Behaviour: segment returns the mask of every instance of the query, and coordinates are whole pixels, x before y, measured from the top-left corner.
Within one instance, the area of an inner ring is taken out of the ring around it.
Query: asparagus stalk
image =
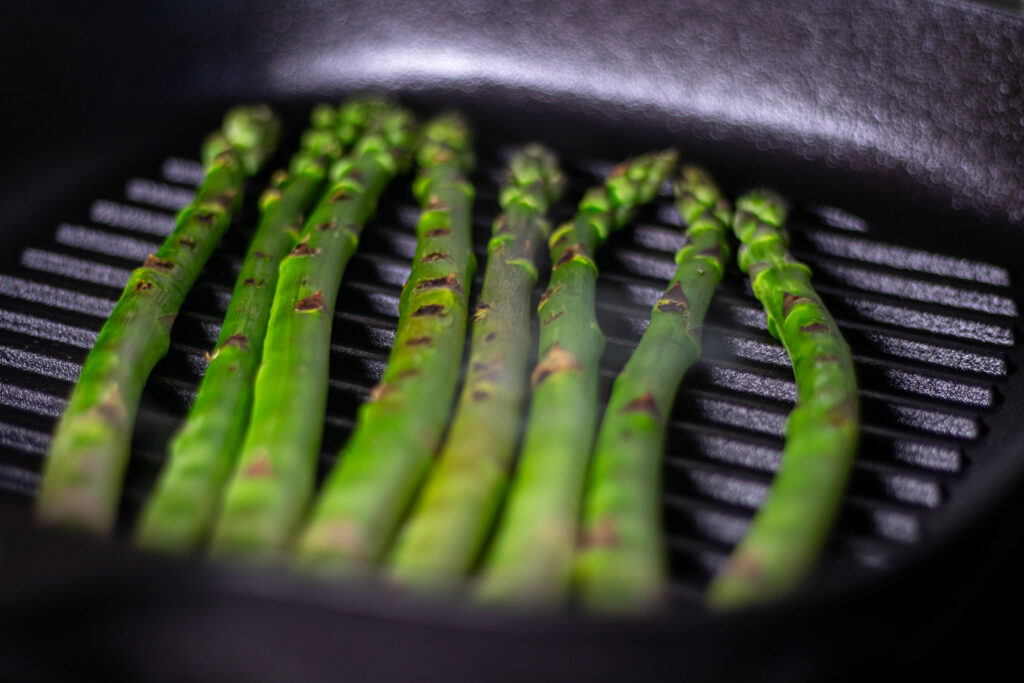
[[[289,169],[277,172],[259,200],[260,220],[236,283],[218,340],[188,418],[169,446],[169,457],[151,498],[136,526],[136,543],[142,547],[169,552],[187,552],[195,549],[205,537],[219,503],[220,494],[241,443],[248,422],[255,374],[258,366],[281,259],[293,246],[306,213],[322,188],[330,164],[336,161],[362,130],[369,110],[366,102],[358,99],[342,108],[340,119],[335,108],[323,104],[313,110],[313,126],[303,135],[301,150],[292,157]]]
[[[276,147],[280,124],[267,106],[237,107],[226,114],[221,131],[208,138],[203,147],[205,178],[193,203],[178,214],[175,228],[156,252],[134,271],[87,359],[52,440],[37,503],[36,513],[42,522],[74,528],[98,535],[107,535],[113,526],[130,445],[132,428],[143,387],[155,363],[167,353],[172,325],[184,298],[241,204],[244,178],[253,175]]]
[[[515,452],[526,381],[527,359],[530,340],[530,293],[537,279],[537,258],[550,230],[545,218],[550,204],[558,199],[566,183],[553,154],[539,145],[529,145],[513,155],[499,199],[505,213],[494,222],[483,286],[475,311],[468,372],[444,447],[411,516],[399,536],[390,560],[394,574],[403,584],[434,585],[448,583],[469,572],[492,525]]]
[[[224,498],[223,508],[214,528],[211,550],[217,554],[256,561],[274,559],[289,539],[310,497],[322,434],[323,416],[326,408],[330,337],[337,294],[344,268],[355,251],[362,228],[373,213],[383,188],[407,165],[415,138],[413,115],[401,108],[387,105],[375,114],[353,153],[331,166],[329,187],[305,223],[300,241],[282,262],[264,344],[263,359],[256,380],[250,426]]]
[[[380,558],[429,465],[445,429],[459,373],[467,315],[467,294],[476,265],[471,248],[471,213],[474,190],[465,176],[473,163],[470,130],[461,118],[450,113],[428,122],[417,158],[420,171],[413,189],[424,210],[417,226],[417,246],[411,273],[401,294],[398,330],[385,375],[359,413],[357,425],[323,487],[310,520],[297,544],[298,563],[309,570],[326,573],[338,573],[356,569]]]
[[[518,468],[496,537],[484,565],[479,594],[483,601],[519,604],[555,602],[566,594],[572,569],[585,475],[593,441],[596,420],[598,364],[605,343],[595,316],[595,290],[597,271],[593,255],[612,230],[625,226],[638,205],[651,201],[676,163],[675,150],[646,155],[620,165],[603,185],[586,192],[574,221],[557,229],[549,239],[552,267],[549,286],[538,307],[541,325],[538,363],[532,374],[533,394]]]
[[[783,228],[786,210],[782,200],[766,190],[756,190],[739,199],[733,229],[742,243],[738,264],[749,274],[754,292],[766,311],[769,332],[783,343],[791,359],[798,391],[797,405],[789,415],[781,464],[767,497],[746,534],[709,586],[708,601],[713,608],[733,608],[774,599],[794,589],[813,567],[835,519],[855,453],[859,432],[857,386],[851,353],[835,323],[811,285],[809,268],[791,257],[787,251],[787,236]]]
[[[667,571],[661,537],[660,473],[668,417],[684,374],[701,357],[700,329],[712,295],[722,277],[728,254],[727,236],[731,225],[731,209],[708,174],[698,167],[685,166],[675,184],[676,204],[686,224],[686,243],[675,255],[678,267],[669,285],[652,309],[649,326],[616,382],[601,424],[587,486],[581,548],[576,567],[576,577],[582,600],[591,609],[610,611],[640,611],[657,607],[664,595]]]

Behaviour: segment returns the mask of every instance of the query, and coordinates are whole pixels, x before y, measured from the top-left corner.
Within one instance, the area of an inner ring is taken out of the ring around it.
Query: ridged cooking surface
[[[928,534],[938,513],[971,474],[965,449],[984,444],[986,417],[996,412],[1001,399],[995,385],[1008,377],[1007,350],[1014,345],[1019,305],[1009,293],[1010,277],[1005,268],[888,242],[856,217],[829,207],[802,207],[790,220],[793,254],[813,266],[816,285],[854,350],[863,413],[862,442],[836,535],[829,548],[824,571],[838,571],[850,563],[883,568],[900,552]],[[173,212],[189,202],[202,173],[197,161],[172,156],[150,177],[124,178],[121,191],[96,200],[85,215],[58,226],[36,226],[38,237],[9,272],[0,274],[0,488],[28,504],[37,487],[50,433],[86,355],[130,272],[173,227]],[[714,299],[704,329],[705,358],[687,376],[670,423],[663,487],[667,539],[677,593],[683,603],[695,598],[741,534],[766,492],[779,460],[784,422],[796,393],[786,353],[766,332],[764,314],[737,270],[732,266]],[[414,227],[418,212],[404,181],[389,193],[344,276],[332,340],[332,366],[321,475],[351,430],[356,410],[384,371],[397,320],[399,295],[415,246]],[[253,220],[253,186],[245,214],[209,264],[175,324],[171,351],[151,377],[139,416],[122,517],[127,525],[153,484],[166,442],[186,411],[205,366],[204,354],[214,343]],[[666,195],[631,229],[614,237],[599,256],[599,321],[608,339],[602,367],[604,397],[646,325],[648,312],[674,270],[672,254],[681,244],[678,216]],[[490,224],[498,210],[495,198],[503,145],[490,145],[477,175],[476,251],[482,265]],[[611,166],[604,161],[571,164],[572,188],[556,216],[568,217],[581,191]]]

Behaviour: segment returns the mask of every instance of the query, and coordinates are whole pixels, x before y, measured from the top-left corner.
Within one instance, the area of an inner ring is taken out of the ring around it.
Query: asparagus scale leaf
[[[464,119],[450,113],[427,122],[416,159],[420,170],[413,187],[423,210],[417,226],[417,245],[411,272],[401,294],[398,330],[384,377],[359,412],[357,425],[322,488],[310,519],[297,544],[297,561],[302,568],[326,574],[355,570],[382,557],[443,436],[456,386],[465,336],[468,291],[476,264],[471,248],[473,188],[465,177],[473,163],[470,131]]]
[[[339,285],[346,265],[356,249],[362,229],[375,210],[382,191],[408,164],[416,137],[414,116],[400,107],[377,103],[365,134],[352,152],[330,167],[328,188],[306,220],[299,242],[282,261],[264,344],[262,363],[257,374],[250,425],[225,495],[222,509],[214,527],[211,549],[213,553],[256,562],[277,558],[295,530],[311,495],[327,400],[330,336]]]
[[[550,231],[546,216],[550,204],[559,198],[566,182],[552,153],[539,145],[528,145],[513,155],[498,199],[504,213],[493,224],[483,285],[474,315],[471,352],[465,381],[445,444],[389,559],[393,575],[403,584],[430,586],[452,584],[469,571],[482,548],[497,512],[515,453],[526,386],[530,331],[530,293],[537,279],[537,259]]]
[[[675,185],[676,204],[686,224],[686,241],[675,257],[678,266],[672,280],[652,309],[649,325],[615,384],[599,431],[586,491],[581,548],[576,567],[576,578],[582,601],[589,609],[620,612],[641,611],[658,607],[664,597],[668,577],[661,532],[660,475],[667,423],[678,388],[686,372],[701,356],[701,326],[712,296],[723,275],[729,252],[727,241],[732,211],[708,173],[697,167],[685,165]]]
[[[89,355],[51,442],[36,510],[41,522],[74,528],[106,536],[113,526],[129,452],[133,425],[143,387],[153,367],[168,351],[171,327],[183,301],[240,206],[245,178],[257,172],[276,147],[280,122],[265,105],[233,108],[226,114],[221,131],[210,136],[203,145],[204,180],[192,204],[178,214],[175,228],[156,253],[148,256],[144,264],[132,272],[128,282]]]
[[[798,391],[797,404],[787,420],[781,465],[764,502],[745,535],[709,586],[708,601],[713,608],[729,609],[774,599],[794,589],[814,566],[835,519],[856,450],[859,428],[857,385],[851,353],[836,324],[810,283],[810,268],[789,256],[784,225],[786,210],[782,200],[767,190],[756,190],[738,199],[733,229],[742,244],[739,254],[739,266],[749,274],[754,293],[766,311],[769,332],[783,343],[791,359]]]
[[[190,413],[169,446],[169,458],[136,527],[136,543],[142,547],[169,552],[190,552],[204,540],[219,505],[220,496],[248,424],[255,374],[258,367],[281,259],[294,245],[302,227],[303,216],[322,191],[328,168],[360,135],[371,112],[370,103],[358,99],[340,108],[320,104],[312,113],[313,126],[303,134],[300,150],[293,156],[288,169],[276,172],[259,200],[260,219],[238,277],[215,348]]]
[[[639,205],[651,201],[676,163],[676,152],[670,150],[640,157],[617,166],[604,185],[590,189],[581,200],[575,219],[553,232],[549,241],[552,269],[549,285],[538,307],[540,322],[539,360],[532,374],[533,393],[519,463],[495,537],[484,563],[478,596],[484,601],[520,605],[550,603],[564,598],[570,586],[584,483],[596,426],[598,363],[605,343],[594,313],[597,272],[593,254],[611,232],[624,226]]]

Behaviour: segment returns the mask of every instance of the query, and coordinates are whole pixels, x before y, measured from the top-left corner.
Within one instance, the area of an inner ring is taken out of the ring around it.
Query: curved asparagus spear
[[[566,183],[553,154],[539,145],[529,145],[513,155],[499,200],[504,212],[494,223],[483,287],[475,311],[468,373],[444,447],[411,516],[399,536],[390,560],[394,574],[402,583],[430,585],[452,581],[467,573],[478,555],[495,517],[515,451],[526,384],[526,369],[530,338],[530,293],[537,279],[536,257],[550,230],[545,217],[550,203],[558,199]]]
[[[171,326],[186,295],[241,204],[244,178],[255,173],[276,147],[280,123],[267,106],[237,107],[226,114],[221,133],[214,133],[203,145],[205,179],[192,204],[178,214],[175,228],[155,255],[149,255],[143,265],[134,271],[88,357],[52,440],[37,504],[37,515],[42,522],[75,528],[101,535],[108,534],[113,525],[130,446],[133,423],[144,384],[156,362],[168,352]]]
[[[789,415],[781,464],[768,495],[744,537],[710,584],[708,602],[714,608],[732,608],[775,598],[793,589],[810,572],[831,529],[855,454],[859,428],[857,386],[851,354],[834,321],[810,283],[810,270],[787,254],[787,236],[783,228],[786,210],[781,200],[768,191],[758,190],[738,199],[733,231],[742,243],[739,255],[740,266],[749,273],[755,295],[766,310],[769,332],[783,343],[792,360],[798,392],[797,406]]]
[[[552,270],[549,286],[538,308],[541,324],[540,359],[532,375],[533,394],[519,464],[495,539],[484,565],[480,594],[483,601],[519,604],[552,602],[564,597],[568,587],[573,563],[585,475],[593,441],[597,407],[598,362],[605,342],[596,321],[594,296],[597,276],[594,253],[612,231],[625,225],[638,205],[652,200],[677,161],[675,150],[642,156],[618,166],[604,185],[586,192],[574,221],[557,229],[550,238]]]
[[[614,385],[599,433],[586,490],[581,550],[575,570],[583,604],[595,610],[636,611],[654,608],[664,596],[667,573],[661,534],[660,476],[667,421],[679,386],[687,370],[701,357],[700,334],[704,316],[728,258],[727,236],[731,226],[731,209],[708,174],[700,168],[686,165],[675,185],[676,204],[687,225],[685,245],[675,254],[678,267],[667,289],[652,309],[649,326]]]
[[[260,358],[281,259],[294,245],[306,213],[322,188],[328,168],[355,140],[365,126],[368,109],[361,100],[343,106],[340,118],[349,125],[340,128],[335,107],[319,105],[312,114],[313,126],[302,136],[302,148],[293,156],[288,169],[277,172],[259,200],[260,220],[235,286],[216,345],[194,403],[184,425],[170,444],[168,460],[136,528],[135,542],[142,547],[171,552],[189,552],[203,541],[219,504],[220,495],[248,424],[254,378]]]
[[[337,573],[380,559],[401,517],[417,488],[443,435],[457,382],[465,336],[468,291],[476,264],[471,250],[473,189],[465,175],[473,164],[470,130],[457,115],[445,115],[428,122],[417,158],[420,171],[413,188],[424,210],[417,226],[417,246],[411,273],[401,295],[398,330],[385,375],[359,413],[358,423],[322,489],[309,522],[297,545],[299,565],[315,571]]]
[[[264,346],[263,359],[256,381],[250,425],[215,528],[211,548],[214,553],[252,560],[268,560],[277,556],[291,536],[310,496],[319,452],[328,387],[329,343],[338,289],[345,266],[356,249],[362,228],[374,211],[382,190],[407,164],[415,140],[414,119],[405,109],[389,106],[376,113],[353,153],[330,167],[330,186],[306,221],[300,242],[282,261]]]

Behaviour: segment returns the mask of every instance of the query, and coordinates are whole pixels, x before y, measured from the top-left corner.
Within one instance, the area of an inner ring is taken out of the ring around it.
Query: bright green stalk
[[[550,230],[545,218],[550,204],[558,199],[566,183],[553,154],[539,145],[529,145],[513,156],[499,200],[504,212],[494,223],[483,286],[474,315],[471,352],[467,375],[444,447],[411,516],[399,536],[390,560],[394,575],[405,584],[437,585],[455,581],[470,571],[496,515],[515,452],[526,382],[527,359],[530,342],[530,293],[537,279],[537,258]]]
[[[167,353],[172,325],[184,298],[231,221],[232,214],[241,206],[244,178],[255,173],[276,147],[280,123],[267,106],[233,108],[225,117],[222,131],[208,138],[203,147],[205,178],[192,204],[177,215],[176,226],[155,255],[149,255],[143,265],[132,273],[111,315],[105,323],[85,364],[52,440],[37,504],[37,515],[42,522],[80,529],[99,535],[109,534],[114,522],[130,446],[132,429],[143,387],[155,363]]]
[[[760,189],[739,199],[733,230],[742,243],[739,255],[740,266],[749,273],[755,295],[766,310],[769,332],[783,343],[792,361],[798,392],[797,406],[789,415],[781,464],[766,499],[747,532],[709,587],[708,601],[713,608],[733,608],[774,599],[794,589],[811,572],[836,517],[856,449],[859,427],[857,385],[850,349],[811,284],[809,268],[793,259],[787,251],[787,236],[783,228],[786,207],[777,196]]]
[[[728,254],[727,236],[731,225],[731,210],[711,178],[701,168],[685,166],[675,186],[678,208],[686,223],[686,244],[676,253],[677,269],[669,285],[652,310],[648,328],[615,383],[598,436],[587,486],[581,548],[576,568],[576,578],[583,603],[590,609],[609,611],[640,611],[656,607],[664,598],[667,576],[661,529],[661,466],[668,417],[684,374],[701,357],[700,328],[712,296],[723,274]]]
[[[307,220],[299,243],[282,261],[264,346],[263,359],[256,380],[250,425],[213,534],[211,550],[217,554],[252,560],[274,559],[287,543],[307,504],[312,490],[327,400],[330,338],[337,294],[344,268],[356,249],[362,228],[375,210],[380,195],[389,182],[406,167],[416,138],[412,114],[398,107],[388,107],[377,113],[353,153],[331,166],[329,188]]]
[[[651,201],[676,163],[676,152],[670,150],[641,157],[618,166],[604,186],[590,189],[583,198],[574,221],[556,230],[550,238],[552,269],[549,285],[538,308],[541,326],[538,363],[532,374],[533,393],[518,467],[496,537],[485,561],[479,593],[483,601],[519,605],[554,602],[566,596],[572,571],[585,476],[594,437],[597,408],[598,362],[605,344],[595,316],[595,290],[597,275],[594,253],[612,231],[625,226],[638,205]]]
[[[294,246],[306,212],[319,195],[327,175],[327,169],[365,128],[365,120],[338,130],[336,109],[322,104],[314,110],[313,125],[302,137],[302,149],[292,157],[289,169],[277,172],[259,200],[260,220],[236,283],[218,340],[187,421],[170,444],[168,460],[136,528],[136,543],[143,547],[168,552],[187,552],[196,549],[205,537],[219,505],[220,496],[248,424],[254,382],[282,258]],[[343,107],[342,114],[347,119],[365,115],[366,107],[356,107],[362,100]]]
[[[417,226],[417,246],[411,273],[401,295],[398,330],[385,375],[359,413],[357,425],[321,491],[309,522],[297,545],[298,563],[307,569],[328,573],[344,572],[380,559],[428,467],[444,432],[458,380],[467,316],[467,294],[476,265],[471,249],[473,189],[465,177],[473,162],[470,130],[457,115],[446,115],[429,121],[417,157],[420,172],[413,189],[424,210]]]

